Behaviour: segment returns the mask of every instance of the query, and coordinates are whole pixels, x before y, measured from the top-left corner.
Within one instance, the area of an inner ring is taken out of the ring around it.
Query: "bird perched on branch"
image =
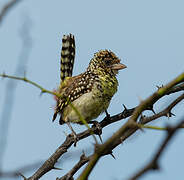
[[[120,63],[120,59],[111,51],[107,50],[100,50],[99,52],[95,53],[93,58],[92,58],[86,71],[76,76],[72,76],[73,67],[75,56],[75,40],[73,34],[64,35],[62,39],[61,64],[60,74],[61,82],[59,87],[56,92],[60,94],[66,98],[56,98],[57,104],[55,108],[55,112],[53,118],[53,122],[56,118],[58,113],[60,114],[60,118],[59,122],[62,126],[62,124],[70,122],[75,123],[82,124],[80,119],[76,112],[69,104],[70,101],[85,120],[88,122],[96,118],[103,112],[108,108],[110,101],[113,96],[117,91],[118,83],[116,76],[119,70],[126,68],[126,66]]]

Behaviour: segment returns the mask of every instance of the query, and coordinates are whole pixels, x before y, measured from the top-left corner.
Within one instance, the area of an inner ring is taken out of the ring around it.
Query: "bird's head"
[[[126,68],[127,66],[121,63],[120,64],[120,60],[112,51],[106,50],[100,50],[99,52],[95,53],[93,58],[91,60],[88,69],[89,70],[94,72],[100,70],[104,71],[108,73],[115,75],[117,74],[119,70]]]

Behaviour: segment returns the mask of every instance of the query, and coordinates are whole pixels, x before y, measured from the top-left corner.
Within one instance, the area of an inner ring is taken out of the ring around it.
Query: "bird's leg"
[[[102,129],[100,123],[97,121],[90,121],[87,123],[92,124],[93,124],[92,127],[96,127],[97,129],[94,133],[99,136],[99,138],[102,144],[103,142],[101,136],[102,132]]]
[[[72,127],[70,123],[70,122],[67,121],[66,123],[72,132],[72,134],[74,138],[74,145],[75,147],[78,140],[77,134],[76,133]]]

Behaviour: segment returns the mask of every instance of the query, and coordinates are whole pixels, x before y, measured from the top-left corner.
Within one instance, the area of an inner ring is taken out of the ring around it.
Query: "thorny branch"
[[[164,87],[158,89],[158,90],[145,100],[141,102],[139,106],[135,109],[132,115],[125,124],[108,139],[104,144],[100,145],[93,155],[89,162],[79,177],[78,180],[82,180],[87,179],[89,175],[93,169],[96,164],[102,156],[104,154],[108,151],[106,150],[110,151],[112,150],[119,145],[123,141],[125,136],[129,133],[129,136],[137,130],[138,128],[135,124],[137,121],[142,112],[148,108],[146,107],[151,107],[161,98],[168,93],[169,90],[173,87],[179,84],[184,81],[184,73],[182,73],[176,78],[165,86],[162,86]]]
[[[184,90],[184,83],[182,83],[174,87],[167,92],[167,95],[171,95],[170,94]]]
[[[180,123],[173,127],[166,127],[167,129],[167,135],[165,139],[162,143],[161,145],[153,157],[151,161],[147,164],[132,177],[128,179],[131,180],[135,180],[139,178],[143,175],[149,171],[154,170],[158,170],[160,169],[159,164],[159,162],[158,162],[161,156],[166,148],[167,145],[168,147],[168,144],[171,140],[175,134],[179,129],[180,128],[183,126],[184,122],[184,120],[180,122]]]
[[[141,119],[141,123],[144,124],[148,123],[154,120],[164,116],[168,117],[172,117],[170,116],[174,115],[171,111],[178,103],[184,99],[184,93],[182,94],[177,98],[168,106],[162,111],[158,113],[153,115],[154,116],[146,117],[142,117]]]
[[[164,109],[160,112],[157,114],[162,114],[162,116],[166,116],[168,112],[172,110],[172,108],[174,108],[180,101],[184,99],[184,94],[183,94],[180,96]],[[68,173],[62,177],[57,180],[67,180],[67,178],[71,178],[73,177],[73,173],[71,177],[71,175],[70,171],[72,171],[72,173],[75,169],[76,171],[76,165],[72,168],[73,169],[68,172],[70,173]],[[153,119],[152,118],[152,116],[150,117],[145,117],[142,123],[141,121],[141,124],[137,124],[137,127],[140,128],[144,128],[144,126],[140,126],[138,125],[149,123],[147,122],[151,122],[146,119],[152,119],[152,120],[151,121],[156,120],[158,118],[153,118]],[[127,109],[125,109],[122,113],[124,117],[129,117],[130,114],[133,114],[129,112],[131,111]],[[103,125],[103,121],[105,121],[109,123],[109,124],[106,124],[104,127],[107,125],[108,125],[114,122],[117,122],[115,121],[110,121],[110,122],[106,120],[106,118],[104,118],[104,120],[100,122],[100,124],[102,123]],[[132,133],[131,131],[129,135],[128,132],[126,136],[125,136],[123,140],[127,139]],[[92,156],[91,156],[86,159],[85,164],[89,161]],[[81,162],[80,163],[81,159],[77,164],[83,164],[83,161]],[[163,130],[168,129],[166,128],[162,128]],[[184,128],[184,126],[181,126],[181,128]],[[156,114],[155,114],[154,117],[158,115]],[[148,128],[146,125],[145,128]],[[110,117],[110,119],[112,118],[114,117]],[[160,115],[159,117],[161,117]],[[118,120],[117,118],[116,120]],[[153,127],[152,129],[154,129]],[[158,130],[158,127],[157,128]],[[161,131],[161,128],[160,129]]]
[[[170,91],[170,94],[173,93],[180,91],[177,89],[181,86],[180,90],[181,92],[182,91],[183,83],[179,85],[178,84],[184,81],[184,73],[183,73],[176,79],[169,84],[161,88],[159,88],[157,92],[153,94],[153,99],[149,98],[141,103],[140,105],[134,108],[130,109],[127,109],[124,105],[124,111],[114,116],[104,118],[100,123],[99,122],[101,128],[103,128],[112,123],[126,118],[131,116],[131,117],[127,123],[123,126],[123,132],[120,137],[120,138],[115,139],[112,144],[110,142],[110,146],[105,147],[107,143],[107,142],[101,145],[96,145],[97,147],[95,153],[100,151],[100,155],[99,155],[98,159],[102,156],[107,155],[105,154],[110,154],[114,148],[120,144],[127,138],[133,134],[133,133],[141,127],[137,126],[134,120],[132,122],[132,118],[137,118],[138,118],[142,111],[147,110],[152,110],[153,112],[153,104],[155,104],[162,96],[167,95]],[[74,140],[73,136],[69,135],[66,138],[66,139],[62,145],[51,155],[49,159],[45,161],[43,165],[30,177],[28,178],[23,178],[26,180],[34,180],[38,179],[49,171],[53,169],[59,169],[55,167],[55,164],[58,160],[70,147],[74,142]],[[98,127],[94,126],[92,126],[92,128],[85,131],[81,133],[77,134],[77,139],[80,140],[85,138],[91,135],[91,131],[95,132],[98,135],[99,131]],[[68,177],[72,175],[76,172],[76,166],[80,168],[79,164],[82,166],[81,164],[85,164],[86,163],[94,157],[94,154],[86,159],[81,163],[81,161],[78,162],[74,168],[64,177]],[[175,100],[178,102],[173,102],[173,105],[179,103],[183,98],[183,97],[179,99],[181,100]],[[143,123],[142,124],[146,123],[148,122],[143,122],[144,120],[139,122]],[[104,147],[109,150],[107,151],[104,150]],[[0,76],[4,77],[4,74],[1,74]],[[170,113],[172,108],[171,107],[169,110],[168,106],[169,111]],[[136,114],[138,110],[138,114],[135,116],[135,112]],[[144,107],[140,110],[139,109],[140,107]],[[88,175],[86,177],[89,175],[90,171],[88,171]],[[82,179],[87,179],[83,177]],[[164,115],[167,115],[168,111],[167,113]],[[131,115],[133,114],[134,116]]]

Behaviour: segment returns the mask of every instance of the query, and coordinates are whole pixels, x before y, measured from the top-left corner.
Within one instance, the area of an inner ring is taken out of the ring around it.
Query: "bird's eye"
[[[108,67],[111,63],[111,60],[106,60],[105,63]]]

